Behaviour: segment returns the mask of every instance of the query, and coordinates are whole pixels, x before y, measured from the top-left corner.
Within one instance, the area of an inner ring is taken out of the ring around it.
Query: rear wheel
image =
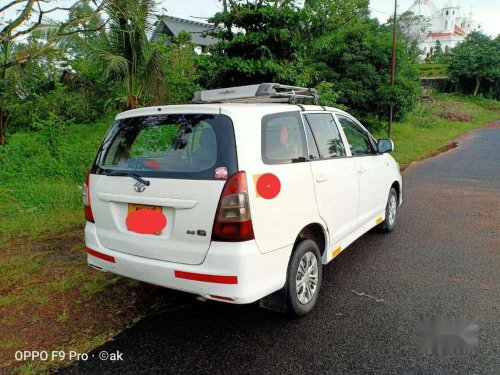
[[[295,248],[290,259],[287,277],[287,296],[288,310],[292,316],[304,316],[312,310],[316,303],[320,289],[322,278],[322,268],[320,251],[316,243],[310,239],[305,239],[298,244]]]
[[[389,233],[395,228],[396,224],[397,215],[398,199],[396,190],[393,188],[391,188],[388,199],[386,207],[386,212],[385,216],[386,218],[380,225],[380,227],[384,232]]]

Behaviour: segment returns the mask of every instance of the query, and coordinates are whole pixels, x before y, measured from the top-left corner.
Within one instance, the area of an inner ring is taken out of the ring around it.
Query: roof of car
[[[262,111],[264,115],[273,112],[302,111],[300,110],[313,111],[332,111],[342,113],[346,112],[333,107],[327,107],[316,105],[302,105],[282,103],[213,103],[211,104],[191,104],[177,105],[157,106],[145,107],[126,111],[118,114],[115,119],[120,119],[133,117],[180,113],[193,114],[198,113],[209,113],[213,114],[222,113],[229,113],[243,110]]]

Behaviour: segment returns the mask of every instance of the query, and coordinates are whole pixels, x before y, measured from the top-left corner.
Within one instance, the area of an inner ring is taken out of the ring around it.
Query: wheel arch
[[[309,239],[313,241],[317,244],[320,251],[322,257],[326,249],[327,243],[327,234],[324,227],[320,223],[314,222],[316,223],[311,223],[302,228],[298,235],[297,235],[296,239],[294,243],[294,248],[298,243],[304,239]]]
[[[401,203],[401,189],[400,182],[398,181],[394,181],[391,186],[391,189],[394,188],[396,192],[398,201],[398,204]]]

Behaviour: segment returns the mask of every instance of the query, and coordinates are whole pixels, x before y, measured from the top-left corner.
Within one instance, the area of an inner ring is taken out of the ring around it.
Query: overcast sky
[[[475,17],[481,25],[484,32],[491,35],[495,36],[500,33],[500,0],[461,0],[462,9],[468,14],[472,4]],[[221,9],[220,0],[160,0],[160,7],[165,8],[169,14],[175,16],[183,18],[196,17],[208,17],[217,11]],[[384,23],[394,10],[394,0],[370,0],[370,7],[372,11],[372,16],[377,18]],[[398,0],[399,8],[401,13],[407,10],[413,4],[414,0]],[[435,4],[439,7],[449,0],[435,0]],[[459,0],[452,0],[455,3]]]

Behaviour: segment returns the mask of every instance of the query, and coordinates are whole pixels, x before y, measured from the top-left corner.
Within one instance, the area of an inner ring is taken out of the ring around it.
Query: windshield
[[[195,114],[177,114],[173,115],[146,116],[122,119],[115,122],[112,129],[104,141],[96,161],[96,173],[117,175],[121,172],[133,172],[141,176],[198,179],[215,179],[225,175],[219,172],[224,169],[229,175],[237,171],[235,142],[232,122],[227,116],[221,115]]]

